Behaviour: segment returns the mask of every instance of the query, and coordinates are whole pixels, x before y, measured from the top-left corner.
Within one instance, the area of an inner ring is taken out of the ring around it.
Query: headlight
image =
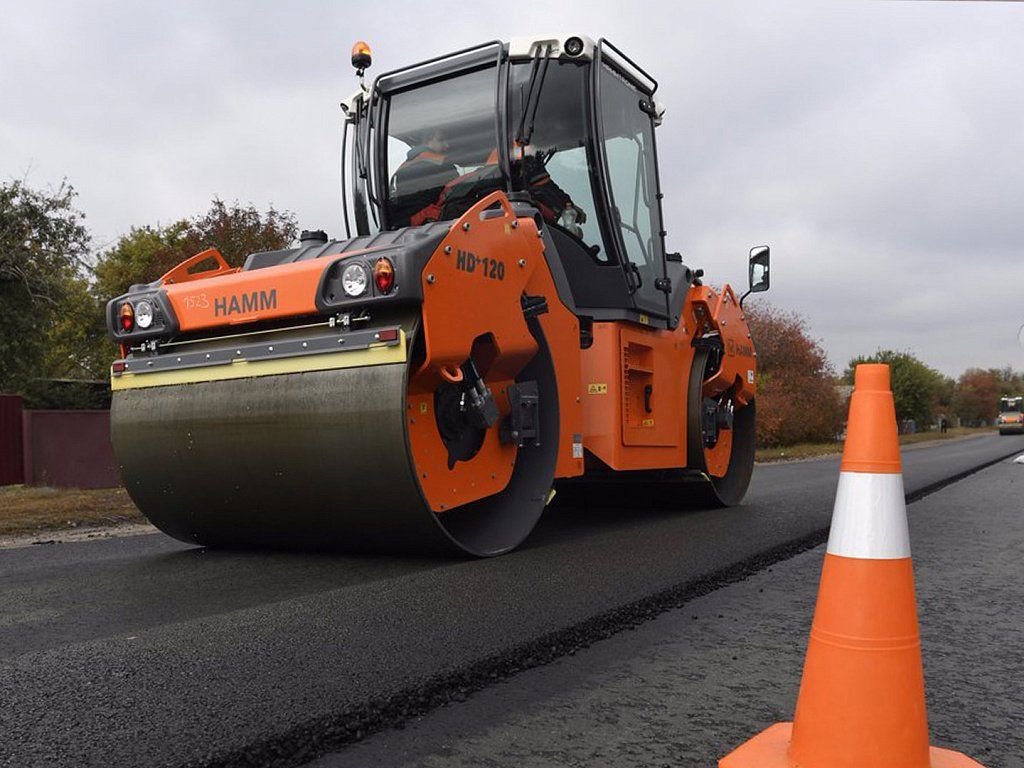
[[[346,295],[353,297],[357,297],[365,293],[367,285],[367,273],[363,266],[356,264],[351,264],[346,267],[342,274],[342,287]]]
[[[135,308],[135,322],[138,327],[145,330],[151,326],[154,318],[153,307],[149,301],[141,300],[136,303]]]

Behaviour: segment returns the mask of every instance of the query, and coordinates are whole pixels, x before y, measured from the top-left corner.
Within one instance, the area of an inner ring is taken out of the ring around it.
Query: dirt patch
[[[145,523],[145,519],[132,502],[123,488],[85,490],[19,486],[0,487],[0,536],[5,537],[23,534],[36,534],[47,531],[64,532],[85,527],[93,528]]]

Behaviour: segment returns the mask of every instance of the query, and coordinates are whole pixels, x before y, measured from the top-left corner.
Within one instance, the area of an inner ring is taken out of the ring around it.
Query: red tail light
[[[394,268],[389,259],[382,257],[375,264],[373,272],[373,277],[375,285],[380,293],[387,294],[393,289],[395,281],[395,273]]]
[[[129,302],[125,302],[120,307],[118,314],[122,329],[126,332],[131,332],[134,328],[135,322],[134,311],[132,306]]]

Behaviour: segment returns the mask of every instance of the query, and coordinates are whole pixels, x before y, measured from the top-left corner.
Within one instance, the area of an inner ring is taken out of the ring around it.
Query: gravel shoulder
[[[385,731],[311,764],[320,768],[359,766],[609,766],[713,766],[718,758],[771,723],[792,718],[824,549],[820,546],[695,600],[654,620],[547,665],[526,672],[411,722],[402,730]],[[932,743],[957,749],[993,768],[1024,768],[1024,658],[1019,640],[1024,626],[1024,583],[1020,555],[1024,548],[1024,466],[1005,461],[909,505]]]
[[[106,525],[76,525],[58,529],[42,529],[32,533],[18,533],[0,536],[0,549],[15,549],[42,545],[65,544],[121,537],[154,534],[159,530],[147,522],[134,522],[122,521]]]
[[[791,446],[772,448],[759,448],[756,453],[755,464],[760,465],[807,461],[832,456],[838,456],[842,453],[843,443],[838,441],[823,443],[805,443]],[[994,427],[981,427],[979,428],[954,428],[945,433],[940,433],[934,431],[900,435],[899,440],[902,451],[931,447],[945,442],[975,439],[996,434]]]

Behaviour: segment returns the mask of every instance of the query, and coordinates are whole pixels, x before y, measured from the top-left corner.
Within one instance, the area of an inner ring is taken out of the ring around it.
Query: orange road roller
[[[655,136],[663,114],[655,80],[610,42],[571,36],[483,44],[364,80],[371,54],[364,42],[352,49],[359,90],[344,102],[342,240],[307,230],[296,248],[251,254],[235,269],[212,247],[150,284],[134,286],[107,306],[108,330],[122,352],[111,368],[113,445],[127,490],[141,511],[161,530],[181,540],[216,547],[289,547],[497,555],[515,548],[531,532],[559,483],[637,481],[639,505],[649,484],[666,484],[683,498],[703,486],[720,506],[740,503],[749,484],[754,457],[756,354],[738,295],[703,284],[703,273],[666,250]],[[769,250],[762,245],[749,254],[749,293],[769,286]]]
[[[997,422],[1000,435],[1024,434],[1024,396],[1005,396],[1000,398],[999,411]]]

